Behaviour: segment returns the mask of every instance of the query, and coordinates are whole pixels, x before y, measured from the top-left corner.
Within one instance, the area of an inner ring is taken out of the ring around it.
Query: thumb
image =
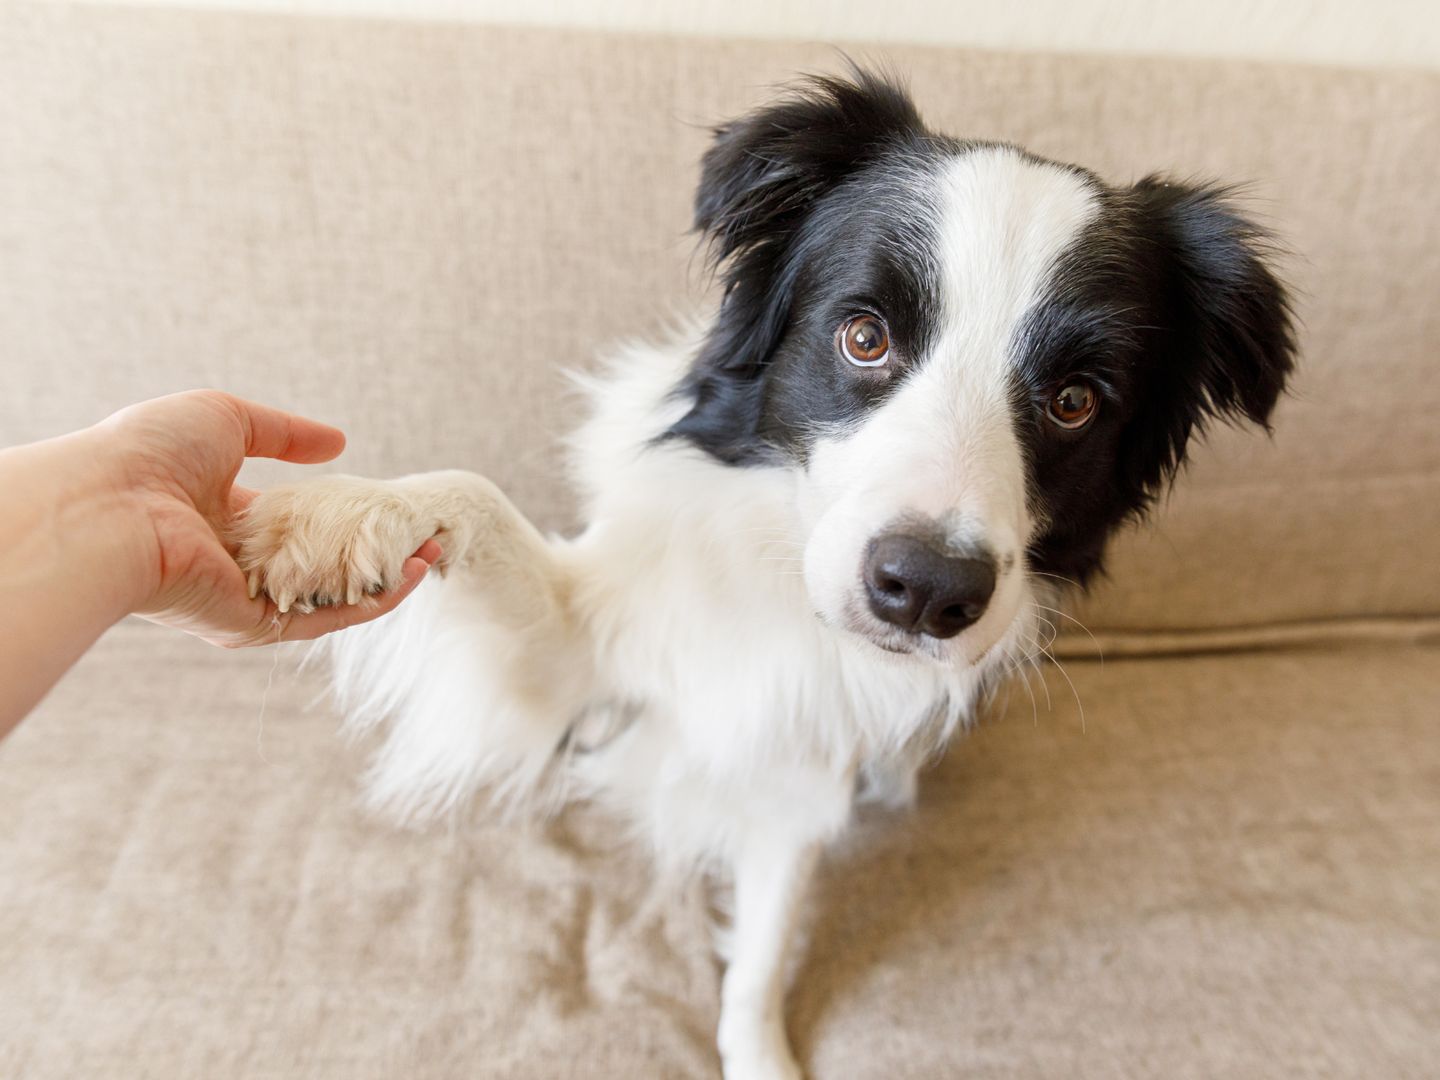
[[[332,460],[344,450],[346,440],[342,431],[329,425],[278,409],[225,394],[227,404],[235,411],[242,424],[245,435],[245,453],[247,457],[273,458],[296,463],[318,463]]]

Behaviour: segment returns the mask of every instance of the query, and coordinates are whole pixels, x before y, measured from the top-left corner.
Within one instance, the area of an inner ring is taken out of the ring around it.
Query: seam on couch
[[[1060,659],[1081,659],[1171,656],[1269,650],[1318,648],[1357,644],[1440,644],[1440,616],[1411,617],[1337,618],[1188,631],[1129,631],[1097,630],[1091,635],[1071,629],[1059,635],[1050,650]]]

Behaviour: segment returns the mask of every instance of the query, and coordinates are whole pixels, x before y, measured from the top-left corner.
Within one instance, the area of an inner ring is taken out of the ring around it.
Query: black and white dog
[[[726,286],[717,313],[683,341],[624,350],[587,383],[594,411],[574,439],[574,464],[589,526],[573,540],[542,537],[484,477],[455,470],[381,481],[333,476],[265,493],[241,524],[239,562],[281,608],[356,601],[397,581],[404,558],[437,533],[448,578],[427,584],[394,615],[338,636],[333,653],[337,697],[356,724],[390,723],[372,778],[374,795],[410,816],[433,815],[482,790],[506,806],[584,797],[609,805],[667,864],[704,868],[734,879],[734,924],[717,1038],[728,1078],[798,1077],[781,1015],[786,949],[818,850],[845,828],[858,792],[902,804],[913,795],[915,767],[967,721],[979,694],[1041,648],[1046,608],[1097,571],[1108,536],[1141,513],[1181,466],[1189,439],[1214,417],[1266,423],[1293,364],[1294,340],[1285,291],[1265,262],[1266,238],[1215,188],[1148,179],[1124,188],[1009,145],[954,140],[927,130],[903,89],[858,69],[848,78],[814,78],[777,103],[719,129],[704,159],[695,213]]]

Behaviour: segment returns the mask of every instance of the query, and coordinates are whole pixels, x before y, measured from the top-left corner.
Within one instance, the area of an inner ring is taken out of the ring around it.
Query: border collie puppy
[[[255,502],[236,533],[240,565],[281,610],[357,601],[398,581],[403,560],[433,534],[447,571],[386,619],[347,631],[333,642],[334,690],[353,724],[389,726],[370,781],[374,796],[410,818],[433,816],[482,790],[506,808],[584,798],[609,806],[667,867],[703,868],[734,882],[733,919],[717,1040],[729,1079],[798,1077],[781,1014],[787,949],[817,853],[847,826],[857,794],[903,804],[913,796],[916,766],[967,722],[979,695],[1041,648],[1042,606],[1059,603],[1058,582],[1090,579],[1112,532],[1141,514],[1179,469],[1190,438],[1216,417],[1266,424],[1293,364],[1294,340],[1285,290],[1267,265],[1267,240],[1216,188],[1149,178],[1127,188],[1004,144],[956,140],[928,130],[901,87],[858,69],[845,78],[814,77],[774,104],[717,129],[704,159],[694,215],[725,285],[717,311],[681,341],[622,350],[587,384],[593,412],[574,438],[574,470],[589,525],[573,540],[542,536],[483,476],[447,470],[386,481],[333,476],[270,491]]]

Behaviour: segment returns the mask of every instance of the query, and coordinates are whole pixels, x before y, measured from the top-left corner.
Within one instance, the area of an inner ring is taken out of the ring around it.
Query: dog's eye
[[[1064,386],[1056,392],[1049,403],[1048,412],[1050,418],[1056,425],[1067,430],[1077,430],[1090,422],[1098,409],[1099,395],[1089,383],[1077,382]]]
[[[860,367],[878,367],[884,364],[888,358],[890,347],[888,330],[883,320],[871,315],[856,315],[846,320],[837,331],[837,345],[847,362]]]

